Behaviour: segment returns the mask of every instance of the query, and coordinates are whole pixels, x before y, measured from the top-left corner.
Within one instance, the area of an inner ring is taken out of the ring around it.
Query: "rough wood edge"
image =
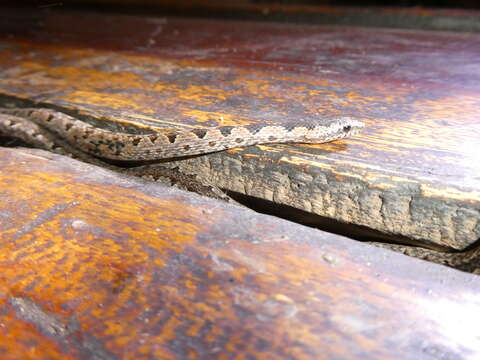
[[[203,180],[225,189],[287,205],[309,212],[341,221],[365,226],[387,233],[409,237],[426,244],[435,244],[459,250],[463,250],[477,241],[480,237],[480,210],[477,202],[463,201],[442,197],[441,192],[431,193],[425,191],[425,186],[414,181],[398,183],[395,189],[377,187],[353,176],[347,179],[345,175],[339,176],[331,170],[324,169],[304,172],[293,171],[287,163],[281,166],[269,165],[257,158],[242,159],[241,155],[230,152],[225,152],[162,164],[162,166],[176,167],[186,174],[195,174],[198,180]]]

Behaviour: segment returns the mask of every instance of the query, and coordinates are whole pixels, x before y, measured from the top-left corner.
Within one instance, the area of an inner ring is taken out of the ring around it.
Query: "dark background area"
[[[369,0],[362,0],[350,1],[346,0],[342,1],[302,0],[279,0],[275,1],[271,0],[256,0],[255,3],[272,3],[295,4],[321,5],[338,6],[377,6],[388,7],[392,6],[397,7],[426,7],[437,8],[441,7],[446,8],[480,8],[480,2],[476,0],[397,0],[379,0],[375,1]]]
[[[480,32],[480,0],[474,0],[273,0],[24,0],[20,1],[0,0],[1,11],[0,26],[10,31],[34,32],[32,24],[41,24],[33,18],[41,19],[45,13],[68,11],[92,11],[96,13],[137,15],[142,16],[174,16],[240,20],[269,21],[287,23],[314,24],[391,28],[403,28],[444,31]]]
[[[252,3],[257,3],[270,4],[274,3],[281,4],[294,4],[317,5],[342,6],[371,6],[392,7],[419,7],[442,8],[469,8],[476,9],[480,8],[480,1],[476,0],[375,0],[346,0],[340,1],[318,0],[253,0]]]
[[[476,0],[235,0],[227,0],[223,1],[215,0],[193,1],[189,0],[179,0],[175,1],[161,0],[140,0],[136,1],[132,0],[54,0],[25,0],[21,1],[5,0],[1,4],[6,5],[25,6],[52,7],[64,6],[84,4],[85,5],[104,5],[107,3],[110,5],[118,4],[120,6],[127,4],[131,6],[146,6],[168,6],[168,4],[175,4],[175,6],[195,3],[198,7],[202,2],[206,5],[211,4],[217,4],[221,3],[225,5],[252,4],[269,4],[323,6],[349,6],[360,7],[364,6],[373,7],[415,7],[438,8],[445,8],[480,9],[480,1]]]

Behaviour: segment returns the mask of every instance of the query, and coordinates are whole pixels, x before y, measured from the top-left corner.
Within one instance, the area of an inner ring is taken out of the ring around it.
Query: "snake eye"
[[[342,129],[346,132],[347,132],[351,130],[353,128],[350,126],[346,126]]]

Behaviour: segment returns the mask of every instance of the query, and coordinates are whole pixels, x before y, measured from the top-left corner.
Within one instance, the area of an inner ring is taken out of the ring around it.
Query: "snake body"
[[[60,147],[72,148],[100,158],[115,160],[140,161],[168,159],[214,152],[242,146],[272,143],[321,143],[339,139],[357,133],[364,126],[362,122],[348,118],[326,119],[320,120],[316,123],[296,124],[291,126],[277,125],[224,126],[209,128],[197,128],[186,130],[170,130],[163,132],[154,132],[150,134],[134,134],[114,132],[96,127],[63,113],[50,109],[33,108],[29,109],[0,109],[0,131],[6,135],[20,138],[28,143],[44,143],[41,147],[45,147],[45,140],[49,143],[61,142]]]

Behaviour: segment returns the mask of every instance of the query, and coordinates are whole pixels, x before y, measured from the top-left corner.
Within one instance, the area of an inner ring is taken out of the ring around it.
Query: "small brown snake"
[[[104,162],[99,159],[127,160],[134,161],[172,159],[188,155],[201,154],[242,146],[266,143],[321,143],[338,139],[357,133],[363,128],[363,123],[348,118],[324,120],[319,120],[318,124],[294,127],[261,125],[253,126],[223,127],[164,132],[141,135],[113,132],[95,127],[58,111],[40,108],[32,109],[0,109],[0,133],[6,136],[18,138],[31,145],[65,155],[73,156],[84,161],[136,176],[148,175],[150,171],[137,171],[118,167]],[[467,270],[478,269],[479,249],[471,250],[465,253],[452,254],[437,252],[431,250],[398,245],[375,244],[379,246],[386,247],[435,262]]]
[[[60,112],[41,108],[29,109],[0,109],[0,133],[11,137],[15,137],[35,146],[50,150],[54,150],[59,147],[70,153],[83,152],[99,158],[115,160],[138,161],[168,159],[220,151],[236,147],[270,143],[322,143],[338,139],[358,133],[364,126],[362,122],[348,118],[330,119],[320,119],[318,123],[291,126],[273,125],[224,126],[212,128],[200,128],[151,133],[143,135],[114,132],[99,128]]]

